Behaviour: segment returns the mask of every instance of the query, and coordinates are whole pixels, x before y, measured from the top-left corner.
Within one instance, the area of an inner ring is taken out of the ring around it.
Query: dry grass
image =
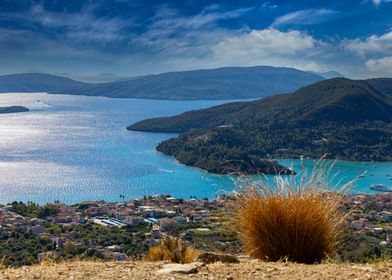
[[[148,252],[147,258],[146,259],[150,261],[159,261],[168,260],[175,263],[189,263],[195,260],[199,254],[198,251],[193,249],[194,248],[189,247],[187,243],[178,238],[172,237],[165,237],[158,246],[151,247]]]
[[[275,263],[271,262],[267,263],[253,260],[245,260],[238,264],[215,263],[200,267],[199,272],[195,274],[158,274],[158,270],[166,264],[162,263],[153,263],[140,261],[108,262],[73,261],[44,265],[36,265],[18,268],[0,268],[0,279],[17,280],[29,280],[33,279],[50,280],[68,280],[72,279],[77,280],[102,280],[125,279],[150,280],[169,280],[224,279],[237,279],[244,280],[267,279],[303,280],[358,279],[367,279],[390,280],[392,273],[392,262],[362,265],[345,263],[335,264],[326,263],[318,265],[306,265],[291,263]]]
[[[238,193],[238,200],[239,204],[238,213],[239,230],[243,239],[246,252],[251,256],[262,260],[273,261],[286,260],[305,264],[319,263],[335,251],[337,242],[337,238],[345,217],[338,211],[343,202],[343,197],[340,192],[327,192],[332,181],[329,176],[330,170],[319,164],[309,176],[304,175],[298,183],[292,175],[291,179],[277,178],[275,184],[267,185],[261,181],[255,182],[243,181],[244,186]],[[344,185],[340,190],[346,189],[348,185]]]

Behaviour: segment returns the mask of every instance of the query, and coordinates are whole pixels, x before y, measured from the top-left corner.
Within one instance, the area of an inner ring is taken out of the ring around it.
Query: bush
[[[245,182],[245,187],[240,190],[237,198],[239,203],[238,214],[239,230],[244,242],[246,252],[251,256],[262,260],[273,261],[285,260],[307,264],[318,263],[336,251],[337,237],[340,232],[344,218],[338,209],[343,204],[343,196],[338,192],[326,192],[331,183],[327,180],[329,171],[319,166],[320,170],[315,169],[309,177],[305,175],[298,183],[293,176],[291,180],[279,178],[274,185],[269,186],[262,182]],[[347,187],[343,186],[342,191]]]
[[[197,251],[188,246],[187,243],[178,238],[172,237],[165,237],[158,246],[151,247],[148,252],[147,260],[152,261],[156,261],[169,260],[175,263],[189,263],[193,261],[197,256]]]
[[[67,254],[72,255],[76,255],[78,253],[78,249],[75,243],[71,241],[67,241],[64,245],[64,252]]]

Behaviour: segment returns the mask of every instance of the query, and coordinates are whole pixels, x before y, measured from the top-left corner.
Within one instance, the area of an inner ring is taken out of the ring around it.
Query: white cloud
[[[265,2],[261,5],[261,9],[275,9],[279,7],[275,4],[270,4],[269,2]]]
[[[388,56],[378,59],[370,59],[366,61],[366,65],[369,70],[374,74],[377,76],[388,76],[392,75],[392,56]]]
[[[379,6],[382,2],[387,2],[385,3],[392,2],[392,0],[372,0],[372,1],[375,6]]]
[[[61,36],[68,41],[73,41],[83,43],[96,43],[105,44],[123,40],[127,37],[123,31],[128,27],[134,26],[136,24],[134,20],[130,18],[125,19],[117,17],[98,17],[94,15],[94,11],[98,6],[98,4],[88,4],[80,11],[76,13],[56,12],[45,10],[43,6],[35,3],[30,10],[24,13],[0,13],[1,17],[6,19],[17,20],[31,26],[44,26],[48,32],[54,31],[61,29]]]
[[[272,27],[276,27],[288,25],[308,25],[320,23],[328,20],[329,18],[337,13],[336,11],[328,9],[305,9],[307,10],[302,10],[290,13],[279,17],[275,19],[271,25]]]
[[[362,56],[365,56],[369,54],[381,53],[384,54],[392,54],[392,31],[387,33],[380,36],[373,35],[363,40],[359,39],[349,40],[344,40],[342,43],[343,48],[350,51]]]
[[[318,41],[311,36],[298,30],[294,30],[283,32],[273,28],[268,29],[254,30],[240,34],[236,34],[226,37],[220,42],[211,46],[212,54],[212,60],[217,64],[240,65],[246,66],[253,65],[269,65],[276,66],[297,67],[306,70],[313,70],[318,71],[321,67],[318,62],[308,56],[322,46],[322,42]]]
[[[36,6],[32,10],[33,16],[32,20],[41,24],[44,26],[52,28],[65,28],[65,35],[68,39],[80,42],[90,42],[103,43],[103,44],[122,40],[126,38],[123,31],[128,27],[134,25],[134,21],[131,19],[124,19],[116,17],[96,17],[92,14],[96,6],[88,5],[81,12],[75,13],[47,12],[40,6]]]
[[[312,58],[313,53],[318,53],[321,57],[323,50],[319,49],[324,47],[323,43],[316,40],[311,36],[303,32],[294,30],[286,32],[282,32],[272,28],[267,29],[246,31],[231,33],[222,33],[219,41],[206,41],[203,45],[204,55],[198,57],[194,55],[174,55],[163,62],[167,67],[181,70],[180,65],[182,69],[211,68],[229,66],[248,66],[265,65],[287,67],[293,67],[305,70],[322,71],[332,69],[327,67],[319,61]]]
[[[179,28],[177,27],[186,28],[190,28],[195,29],[200,28],[211,23],[214,23],[219,20],[224,19],[233,18],[237,18],[241,16],[245,13],[253,9],[254,8],[242,8],[224,12],[216,11],[217,7],[211,8],[213,7],[209,6],[200,13],[196,15],[192,16],[184,17],[173,17],[173,12],[169,18],[166,13],[161,17],[159,13],[157,16],[158,20],[153,23],[152,27],[169,28]]]
[[[213,50],[216,55],[231,57],[240,57],[247,56],[252,58],[283,54],[284,55],[292,55],[304,50],[308,50],[314,47],[316,40],[312,37],[302,32],[295,30],[283,32],[273,28],[268,28],[270,29],[255,30],[236,36],[231,36],[225,39],[221,42],[213,46]]]
[[[221,11],[219,5],[205,7],[199,14],[187,16],[181,15],[175,10],[162,7],[158,10],[155,16],[150,19],[151,23],[145,32],[131,39],[131,43],[144,49],[147,48],[154,52],[162,52],[166,55],[174,54],[188,56],[199,56],[205,54],[209,46],[221,40],[230,34],[238,32],[239,31],[232,31],[218,27],[217,23],[221,20],[241,17],[253,8],[244,8],[226,11]]]
[[[174,10],[169,9],[165,8],[161,8],[153,18],[152,17],[153,23],[149,27],[150,30],[159,29],[161,30],[164,29],[168,32],[175,31],[180,31],[177,29],[198,29],[203,28],[207,26],[214,25],[218,21],[224,19],[237,18],[241,16],[254,8],[243,8],[227,11],[218,11],[219,6],[209,6],[204,9],[198,14],[190,16],[181,16]]]

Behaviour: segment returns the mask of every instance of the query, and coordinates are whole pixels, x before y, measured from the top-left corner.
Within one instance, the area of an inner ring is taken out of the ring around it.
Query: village
[[[12,203],[0,208],[0,229],[2,233],[24,232],[34,235],[51,243],[47,248],[52,250],[38,253],[37,258],[38,262],[45,258],[53,255],[53,249],[81,247],[85,249],[94,249],[100,252],[99,256],[104,259],[124,260],[128,258],[120,243],[113,240],[114,245],[102,246],[93,238],[84,238],[82,227],[105,228],[115,233],[125,232],[129,230],[144,232],[142,242],[146,247],[157,244],[162,236],[169,233],[173,234],[179,228],[187,229],[191,227],[201,231],[208,231],[208,228],[197,228],[198,225],[204,224],[212,211],[225,211],[226,200],[203,200],[192,198],[187,200],[174,198],[169,196],[157,195],[125,202],[86,201],[76,205],[70,206],[59,202],[47,205],[42,207],[50,207],[51,211],[45,214],[38,215],[30,213],[24,216],[21,209],[29,208],[38,209],[42,206],[32,204]],[[87,248],[78,243],[81,239],[88,244]],[[74,249],[69,251],[79,252],[80,250]]]
[[[167,235],[179,236],[190,243],[193,247],[203,250],[217,250],[235,254],[240,252],[241,243],[232,225],[234,214],[235,199],[225,196],[212,200],[191,198],[187,199],[174,198],[168,195],[157,195],[121,202],[87,201],[71,206],[58,202],[41,206],[31,203],[14,203],[5,205],[0,208],[0,247],[3,257],[8,256],[10,265],[22,265],[39,262],[46,258],[65,259],[77,256],[92,257],[103,259],[125,260],[129,258],[142,258],[149,247],[158,243],[161,238]],[[342,209],[346,216],[345,232],[347,241],[340,251],[341,259],[359,261],[369,257],[379,257],[386,254],[392,256],[392,194],[381,195],[350,195]],[[9,252],[19,256],[13,259]]]

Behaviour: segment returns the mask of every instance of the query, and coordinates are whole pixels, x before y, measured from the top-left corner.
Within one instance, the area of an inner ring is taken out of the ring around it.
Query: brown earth
[[[282,262],[274,263],[269,263],[247,259],[238,264],[229,264],[217,263],[205,265],[199,268],[197,273],[190,274],[170,273],[159,273],[158,271],[168,263],[161,262],[145,262],[137,261],[115,262],[98,262],[78,261],[66,262],[58,264],[47,262],[35,266],[25,267],[15,269],[11,268],[0,268],[0,279],[15,279],[19,280],[28,279],[53,279],[57,280],[84,279],[125,279],[150,280],[157,279],[161,280],[176,279],[222,279],[229,280],[239,279],[243,280],[270,279],[296,279],[294,280],[315,279],[319,280],[327,279],[392,279],[392,262],[383,262],[375,264],[341,264],[328,263],[316,265],[306,265]]]

